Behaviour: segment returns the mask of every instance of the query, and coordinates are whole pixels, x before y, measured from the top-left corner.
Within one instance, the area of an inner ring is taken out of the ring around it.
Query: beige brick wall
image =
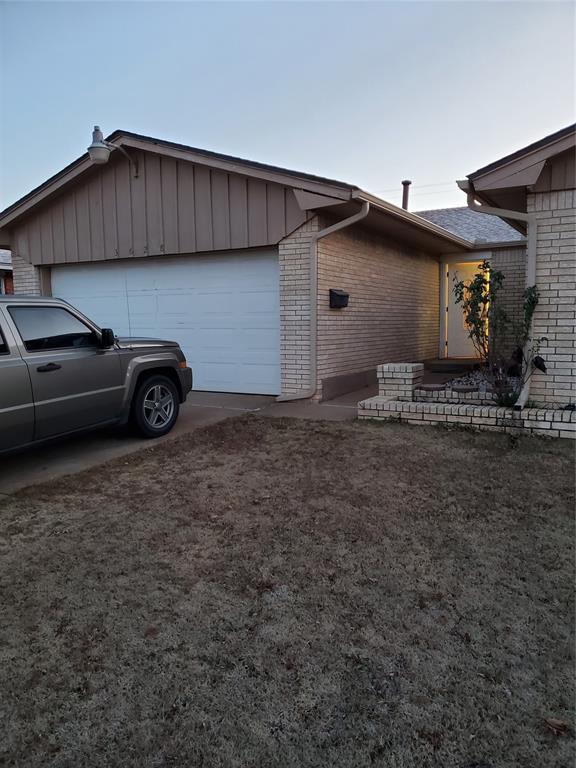
[[[493,268],[502,272],[505,278],[499,298],[500,305],[514,323],[521,323],[523,315],[523,296],[526,285],[526,246],[492,250],[490,261]],[[515,346],[513,338],[508,338],[505,350],[509,355]]]
[[[418,425],[453,424],[481,430],[495,431],[518,435],[522,434],[543,437],[554,437],[576,439],[576,412],[567,410],[525,409],[518,411],[497,406],[411,402],[392,400],[386,397],[377,396],[358,403],[358,419],[392,420]]]
[[[297,394],[310,386],[310,279],[309,267],[311,234],[319,229],[319,219],[315,216],[279,243],[280,293],[281,335],[281,377],[283,394]]]
[[[547,341],[541,345],[541,353],[547,364],[547,374],[536,372],[532,379],[530,397],[538,403],[545,404],[575,402],[576,349],[576,190],[528,194],[528,211],[535,214],[538,220],[536,279],[540,292],[540,300],[534,316],[533,331],[534,337],[546,337]]]
[[[415,362],[438,356],[439,332],[439,263],[432,257],[414,252],[363,231],[360,227],[352,227],[321,239],[318,244],[318,380],[374,369],[383,362]],[[329,306],[329,288],[342,289],[350,293],[349,307],[332,311]]]
[[[27,262],[19,255],[13,253],[12,256],[14,287],[15,294],[41,295],[41,273],[39,268]]]

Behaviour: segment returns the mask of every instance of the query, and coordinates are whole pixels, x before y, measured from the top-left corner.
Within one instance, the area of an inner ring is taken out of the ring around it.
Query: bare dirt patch
[[[227,421],[91,471],[24,492],[0,503],[0,664],[1,718],[0,763],[11,766],[164,768],[170,766],[225,768],[316,766],[411,768],[566,768],[573,763],[573,566],[574,450],[568,441],[549,441],[389,424],[308,422],[247,416]]]

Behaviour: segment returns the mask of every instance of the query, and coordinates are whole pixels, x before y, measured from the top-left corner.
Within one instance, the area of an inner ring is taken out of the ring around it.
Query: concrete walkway
[[[378,389],[376,385],[372,387],[368,387],[352,392],[329,401],[319,403],[306,400],[298,400],[281,403],[276,402],[262,410],[261,414],[265,416],[278,417],[287,417],[335,421],[353,420],[356,416],[358,401],[378,395]]]
[[[358,401],[377,394],[376,388],[366,388],[325,403],[312,403],[303,400],[283,403],[277,403],[275,398],[270,396],[226,394],[222,393],[192,392],[181,409],[178,422],[170,434],[157,440],[149,441],[130,434],[127,430],[101,430],[68,438],[16,454],[0,457],[0,496],[7,496],[25,487],[92,468],[150,446],[158,444],[194,430],[240,414],[253,412],[269,417],[290,417],[323,420],[353,420],[356,415],[356,405]]]

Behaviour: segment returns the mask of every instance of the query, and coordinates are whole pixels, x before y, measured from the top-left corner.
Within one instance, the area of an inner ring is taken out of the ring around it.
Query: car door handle
[[[61,369],[61,365],[54,363],[48,363],[48,364],[41,366],[37,367],[37,371],[40,372],[48,372],[55,371]]]

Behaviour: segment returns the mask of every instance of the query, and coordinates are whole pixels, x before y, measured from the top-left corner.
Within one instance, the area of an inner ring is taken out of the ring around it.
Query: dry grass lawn
[[[305,422],[248,416],[226,421],[98,469],[28,491],[0,503],[0,696],[0,765],[65,768],[276,768],[306,767],[469,768],[567,768],[573,764],[574,452],[570,441],[549,441],[395,425]]]

